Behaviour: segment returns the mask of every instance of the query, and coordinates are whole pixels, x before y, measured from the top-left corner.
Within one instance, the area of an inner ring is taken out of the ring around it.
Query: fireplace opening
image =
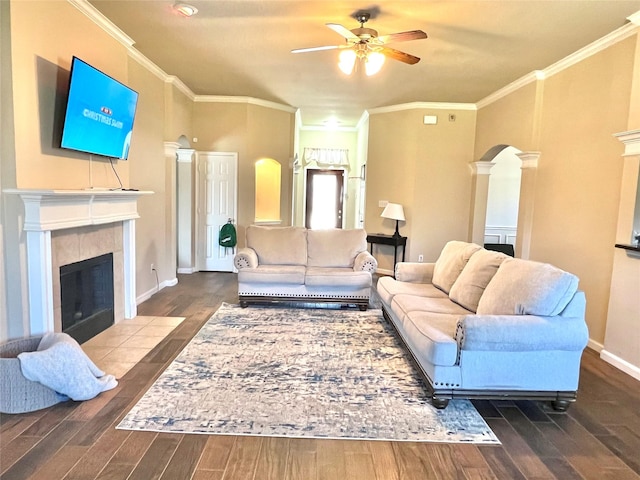
[[[61,310],[62,331],[82,343],[114,324],[113,253],[103,255],[60,267]]]

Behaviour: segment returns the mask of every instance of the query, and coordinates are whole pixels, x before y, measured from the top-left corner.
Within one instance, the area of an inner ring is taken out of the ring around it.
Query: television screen
[[[128,155],[138,97],[138,93],[76,57],[73,56],[67,105],[60,147],[119,159],[127,159]]]

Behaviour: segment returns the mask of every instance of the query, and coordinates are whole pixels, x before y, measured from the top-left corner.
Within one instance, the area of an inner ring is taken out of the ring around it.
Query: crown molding
[[[617,139],[624,144],[625,150],[622,156],[625,157],[629,156],[640,155],[640,130],[632,130],[618,133],[613,135]]]
[[[627,17],[627,18],[630,22],[636,25],[640,25],[640,11],[639,11],[632,14]]]
[[[476,104],[477,110],[491,104],[500,99],[507,96],[525,86],[539,80],[543,80],[545,77],[544,71],[536,70],[520,78],[500,89],[477,102]]]
[[[128,50],[128,56],[136,61],[148,70],[162,81],[167,81],[168,75],[159,67],[136,49],[131,46]]]
[[[195,101],[196,96],[190,88],[178,77],[173,75],[169,75],[165,81],[165,82],[170,84],[174,86],[185,95],[192,101]]]
[[[412,102],[407,103],[369,109],[367,111],[369,115],[373,114],[386,113],[409,110],[420,109],[454,110],[468,110],[475,111],[477,108],[475,104],[469,103],[421,102]]]
[[[120,29],[116,26],[98,10],[86,0],[66,0],[83,13],[106,32],[122,44],[129,48],[133,46],[135,42]]]
[[[244,103],[285,111],[289,113],[296,113],[297,108],[291,106],[247,96],[228,96],[206,95],[196,95],[194,98],[194,102],[201,103]]]
[[[78,9],[97,25],[123,45],[127,50],[128,56],[136,61],[162,81],[173,85],[193,101],[195,94],[178,78],[172,75],[169,75],[134,47],[135,41],[127,35],[86,0],[66,0],[72,5]]]
[[[369,112],[365,110],[362,114],[359,120],[356,125],[356,129],[359,130],[362,128],[369,119]]]
[[[478,109],[482,108],[537,80],[543,80],[552,76],[629,37],[637,33],[640,29],[640,11],[628,16],[629,23],[619,28],[551,65],[542,70],[538,70],[530,73],[482,99],[476,103]]]
[[[632,21],[573,53],[561,60],[544,69],[545,79],[568,68],[621,41],[637,33],[640,28],[640,25]],[[635,12],[637,13],[627,18],[633,18],[637,21],[640,20],[639,16],[640,12]]]

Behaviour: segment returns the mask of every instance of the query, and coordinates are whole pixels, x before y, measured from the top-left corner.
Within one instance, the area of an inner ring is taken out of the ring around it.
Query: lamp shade
[[[404,211],[402,205],[393,203],[387,203],[382,213],[381,212],[381,217],[396,220],[396,224],[395,231],[393,236],[399,238],[400,238],[400,235],[398,227],[399,221],[405,221]]]
[[[357,55],[355,51],[348,49],[349,50],[344,50],[340,53],[339,58],[339,67],[341,71],[347,75],[350,75],[353,71],[356,63]]]
[[[381,214],[381,217],[396,220],[405,221],[405,217],[402,205],[393,203],[388,203],[384,209]]]
[[[371,52],[366,56],[365,61],[365,71],[367,76],[374,75],[380,71],[385,61],[385,55],[379,52]]]

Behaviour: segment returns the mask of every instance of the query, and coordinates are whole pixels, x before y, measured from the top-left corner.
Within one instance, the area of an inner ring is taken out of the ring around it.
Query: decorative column
[[[519,203],[517,233],[515,256],[520,258],[527,259],[530,257],[531,240],[532,234],[535,193],[538,162],[541,152],[527,152],[515,153],[522,160],[522,171]]]
[[[471,210],[469,230],[470,232],[470,240],[474,243],[480,245],[484,244],[487,205],[490,171],[494,164],[490,161],[479,160],[469,164],[472,171]]]
[[[177,256],[178,260],[177,271],[182,274],[190,274],[196,271],[195,260],[194,225],[194,208],[195,202],[193,184],[193,162],[195,155],[195,150],[182,148],[177,150],[177,215],[178,235]]]
[[[166,243],[163,263],[168,271],[163,273],[168,280],[169,284],[173,284],[177,283],[177,262],[176,258],[177,246],[177,221],[176,206],[177,202],[176,185],[176,160],[177,150],[182,146],[176,142],[164,142],[165,164],[165,210],[168,214],[166,219],[165,234]]]
[[[640,290],[640,252],[612,247],[614,254],[604,346],[600,354],[601,358],[640,381],[640,302],[637,295]],[[624,144],[623,166],[616,238],[616,245],[631,247],[636,211],[640,207],[637,203],[638,193],[640,186],[640,129],[614,135]]]

